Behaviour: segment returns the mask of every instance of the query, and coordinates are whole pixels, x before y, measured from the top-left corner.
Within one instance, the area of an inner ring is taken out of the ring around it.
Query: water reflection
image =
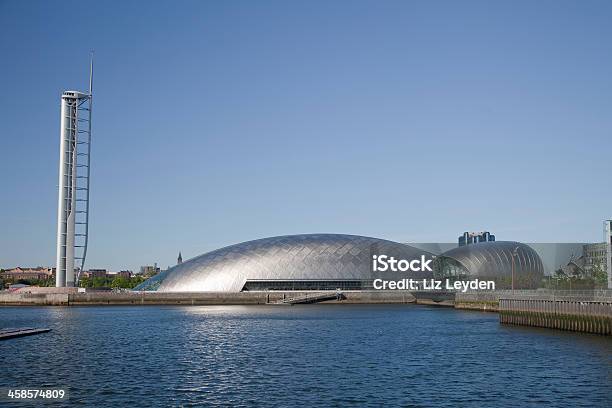
[[[370,402],[397,405],[456,406],[482,406],[499,405],[500,401],[515,405],[544,404],[562,406],[610,406],[612,392],[609,371],[612,346],[609,338],[541,329],[500,326],[494,314],[404,305],[341,306],[308,305],[302,306],[91,307],[73,308],[0,308],[0,324],[4,327],[29,326],[51,327],[53,331],[47,334],[6,341],[1,344],[4,357],[0,387],[69,387],[71,401],[89,405],[123,405],[135,401],[147,406],[210,404],[245,406],[269,404],[342,405]]]

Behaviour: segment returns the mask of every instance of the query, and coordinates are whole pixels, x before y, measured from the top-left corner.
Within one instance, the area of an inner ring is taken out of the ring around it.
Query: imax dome
[[[445,252],[434,260],[434,269],[436,278],[465,279],[472,279],[491,280],[495,281],[497,289],[510,288],[512,283],[513,267],[514,262],[514,270],[515,288],[535,288],[539,286],[544,274],[543,264],[537,252],[526,244],[510,241],[496,241],[471,244],[455,248]]]
[[[307,234],[301,235],[281,236],[250,241],[215,250],[177,265],[155,276],[138,286],[134,290],[153,290],[167,292],[193,292],[206,291],[237,292],[245,290],[302,290],[369,289],[374,278],[371,265],[373,254],[384,254],[400,259],[415,259],[424,255],[430,257],[430,253],[407,245],[385,240],[361,236],[334,234]],[[413,278],[417,279],[434,277],[432,272],[403,272],[401,278]],[[376,271],[376,278],[380,278],[382,274]]]

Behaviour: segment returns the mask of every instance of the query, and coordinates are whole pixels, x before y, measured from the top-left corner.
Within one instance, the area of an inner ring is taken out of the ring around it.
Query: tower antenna
[[[91,99],[93,95],[92,90],[93,92],[93,79],[94,59],[94,52],[92,49],[90,52],[90,69],[89,88],[89,96]]]

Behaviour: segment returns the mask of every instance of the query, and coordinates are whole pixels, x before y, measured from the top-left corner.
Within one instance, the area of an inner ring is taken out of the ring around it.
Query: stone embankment
[[[256,305],[273,304],[288,298],[293,298],[305,296],[318,296],[329,292],[302,292],[296,291],[280,292],[249,292],[231,293],[209,292],[187,292],[175,293],[153,292],[132,292],[88,291],[83,293],[75,291],[60,291],[63,293],[54,293],[48,290],[42,291],[33,290],[29,292],[22,293],[0,292],[0,305],[51,305],[74,306],[97,305]],[[390,304],[415,303],[415,298],[409,291],[342,291],[342,300],[328,300],[323,303],[354,304]]]

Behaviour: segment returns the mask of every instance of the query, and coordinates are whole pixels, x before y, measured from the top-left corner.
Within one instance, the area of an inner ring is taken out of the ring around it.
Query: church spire
[[[182,256],[180,250],[178,256],[177,260],[177,264],[181,264],[182,262]]]

